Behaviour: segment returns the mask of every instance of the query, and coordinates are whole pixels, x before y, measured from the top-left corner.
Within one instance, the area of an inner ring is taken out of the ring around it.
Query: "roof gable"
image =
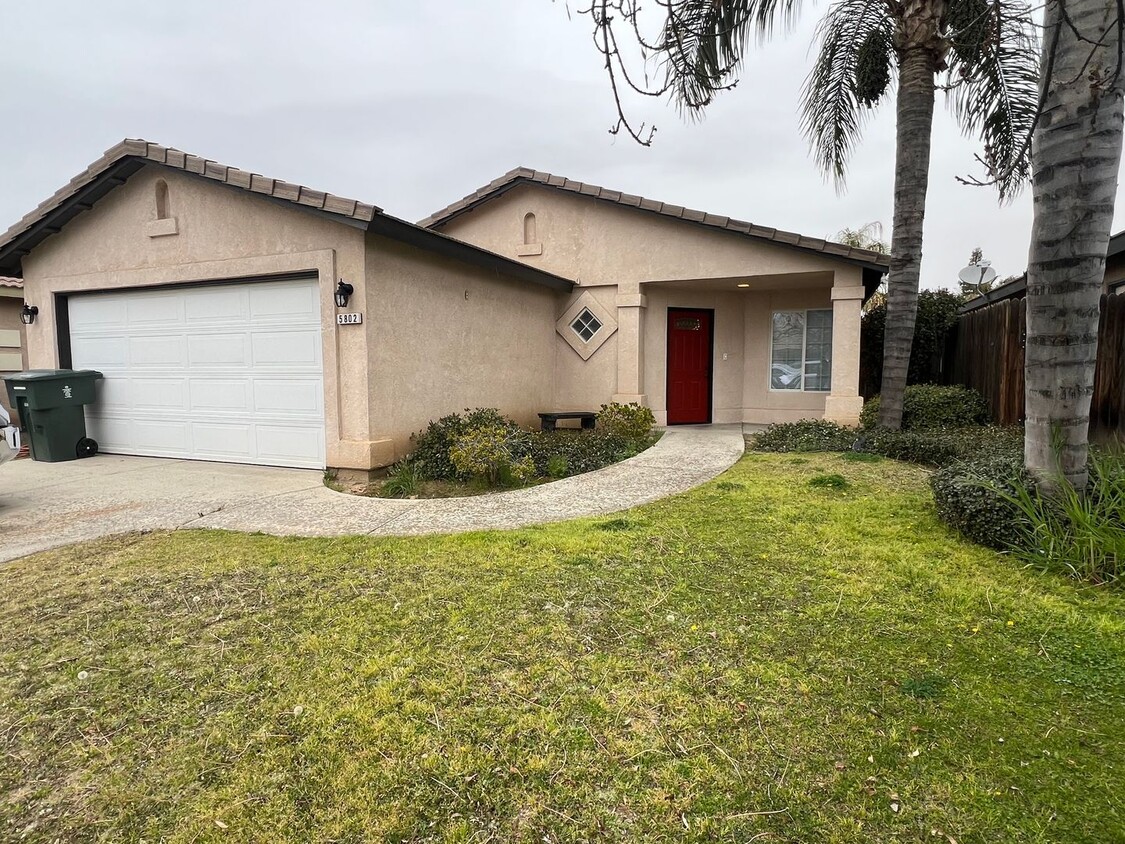
[[[107,150],[100,158],[0,235],[0,273],[19,273],[21,259],[46,238],[61,231],[62,227],[126,181],[143,167],[153,165],[166,167],[332,218],[340,223],[393,238],[468,263],[500,271],[519,279],[561,290],[569,290],[574,286],[572,281],[387,215],[377,206],[235,168],[172,148],[140,139],[127,139]]]
[[[461,199],[421,220],[418,225],[429,229],[438,228],[458,217],[494,199],[521,184],[539,185],[679,220],[803,250],[831,256],[884,273],[889,266],[889,256],[884,254],[755,224],[617,191],[520,166]]]

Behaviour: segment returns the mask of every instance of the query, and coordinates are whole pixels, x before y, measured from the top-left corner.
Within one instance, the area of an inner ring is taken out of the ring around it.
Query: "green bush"
[[[976,390],[961,386],[946,386],[929,384],[907,386],[904,393],[902,430],[912,430],[938,428],[962,428],[970,426],[987,424],[990,414],[987,402]],[[869,429],[876,428],[881,398],[876,396],[864,404],[860,419],[862,427]]]
[[[1079,579],[1095,583],[1113,583],[1125,575],[1125,460],[1120,456],[1099,455],[1093,452],[1090,462],[1088,487],[1082,494],[1065,484],[1060,484],[1059,493],[1044,495],[1030,483],[1018,483],[1009,500],[1022,517],[1017,522],[1017,537],[1012,550],[1016,557],[1028,563],[1051,570],[1061,571]]]
[[[456,439],[472,428],[491,426],[503,427],[513,432],[519,430],[515,423],[492,408],[480,408],[473,410],[465,409],[464,414],[451,414],[430,423],[424,431],[412,435],[413,449],[410,458],[421,478],[433,480],[453,480],[464,476],[459,473],[451,458],[450,452]]]
[[[603,404],[597,416],[597,426],[605,431],[616,434],[638,445],[647,444],[651,438],[655,420],[650,408],[635,403],[623,404],[614,402],[609,404]]]
[[[989,456],[956,462],[935,472],[930,480],[939,519],[976,543],[1001,550],[1006,550],[1016,545],[1025,534],[1020,525],[1021,513],[1015,502],[1019,489],[1030,483],[1030,478],[1023,466],[1022,459],[1005,456]]]
[[[772,424],[755,436],[755,448],[760,451],[789,452],[849,451],[855,441],[857,432],[853,429],[825,420],[804,420],[796,422]]]
[[[926,290],[920,292],[907,378],[907,384],[933,383],[939,377],[949,334],[958,321],[960,308],[966,299],[961,293],[947,290]],[[868,302],[861,324],[861,387],[865,396],[878,392],[882,374],[886,310],[886,297],[878,294]]]
[[[613,431],[603,430],[560,430],[548,432],[524,432],[515,448],[516,453],[530,458],[540,476],[558,477],[552,470],[552,464],[557,467],[565,463],[566,475],[576,475],[602,468],[638,453],[633,443]]]
[[[957,461],[984,455],[1017,459],[1022,455],[1023,430],[1019,427],[980,427],[894,431],[879,429],[862,431],[856,443],[856,449],[893,459],[933,466],[944,466]]]
[[[458,476],[483,480],[491,487],[517,485],[526,483],[535,477],[535,465],[529,456],[518,454],[522,431],[497,413],[494,417],[483,413],[474,424],[467,421],[465,430],[455,438],[449,452],[449,457]]]

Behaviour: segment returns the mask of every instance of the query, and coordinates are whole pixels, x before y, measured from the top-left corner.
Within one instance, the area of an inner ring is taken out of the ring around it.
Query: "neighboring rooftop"
[[[826,254],[859,264],[867,268],[885,272],[889,266],[889,255],[781,230],[628,194],[541,171],[519,167],[420,221],[417,225],[430,229],[443,225],[497,196],[521,184],[537,184],[658,214],[789,246],[808,251]]]
[[[20,259],[46,238],[60,231],[65,224],[85,211],[143,167],[150,165],[166,167],[291,204],[315,214],[326,215],[340,222],[487,268],[500,270],[513,277],[554,288],[568,290],[575,285],[569,280],[388,215],[376,206],[246,171],[142,139],[126,139],[105,152],[100,158],[0,235],[0,273],[20,272]]]

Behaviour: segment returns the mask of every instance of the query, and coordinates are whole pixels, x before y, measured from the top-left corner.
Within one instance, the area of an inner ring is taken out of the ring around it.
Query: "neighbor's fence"
[[[946,383],[967,385],[981,392],[989,403],[994,421],[1000,424],[1016,424],[1022,421],[1024,408],[1024,348],[1026,337],[1026,300],[1018,299],[1001,301],[961,316],[948,339],[944,372]],[[1091,429],[1125,432],[1125,294],[1102,295],[1098,354],[1091,411]]]

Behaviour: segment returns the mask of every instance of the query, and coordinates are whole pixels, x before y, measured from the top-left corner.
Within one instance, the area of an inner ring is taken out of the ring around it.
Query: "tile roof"
[[[842,259],[885,271],[889,264],[889,255],[794,233],[666,203],[569,179],[564,177],[520,166],[465,197],[419,221],[418,225],[428,228],[438,227],[519,184],[537,184],[594,198],[760,239],[834,256]]]
[[[127,157],[163,165],[257,193],[279,198],[362,221],[369,221],[382,210],[374,206],[314,190],[304,186],[273,179],[231,167],[169,147],[139,139],[126,139],[109,149],[97,160],[9,228],[0,238],[0,243],[6,243],[43,219],[83,188],[91,184],[114,165]]]
[[[19,272],[21,258],[43,240],[58,231],[75,216],[92,208],[96,202],[144,166],[152,164],[172,168],[203,178],[299,206],[355,227],[486,268],[495,269],[513,277],[561,290],[570,290],[575,284],[570,280],[388,215],[376,206],[231,167],[176,149],[140,139],[126,139],[105,152],[100,158],[0,235],[0,272]]]
[[[0,287],[17,288],[23,288],[23,283],[22,279],[0,276]]]

